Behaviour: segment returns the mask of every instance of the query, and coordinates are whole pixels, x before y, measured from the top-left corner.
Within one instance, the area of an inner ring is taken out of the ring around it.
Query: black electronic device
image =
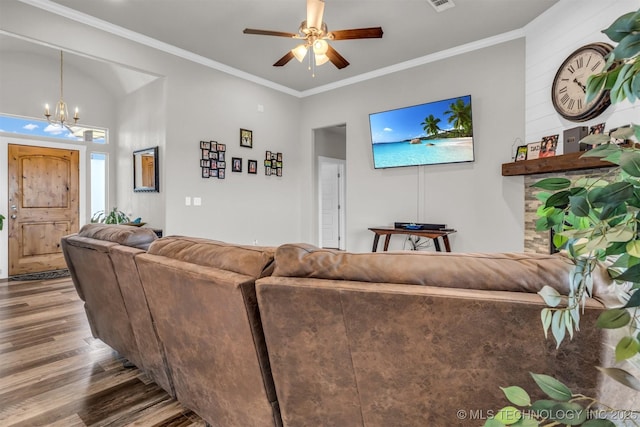
[[[398,222],[394,222],[394,228],[397,228],[413,230],[439,230],[446,229],[448,225],[444,224],[422,223]]]

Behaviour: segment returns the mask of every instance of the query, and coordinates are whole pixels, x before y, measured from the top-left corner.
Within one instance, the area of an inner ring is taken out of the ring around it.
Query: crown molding
[[[186,50],[99,19],[59,4],[49,0],[17,0],[23,3],[42,9],[49,12],[81,23],[103,31],[187,60],[225,73],[284,93],[299,98],[303,98],[326,92],[390,74],[420,66],[520,38],[525,37],[525,29],[519,29],[483,39],[403,62],[304,91],[299,91],[229,66]]]

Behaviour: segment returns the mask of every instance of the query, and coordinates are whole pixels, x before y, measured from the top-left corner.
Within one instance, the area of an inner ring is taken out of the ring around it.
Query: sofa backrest
[[[458,426],[481,425],[485,420],[465,418],[459,414],[482,416],[505,406],[506,401],[500,387],[519,385],[532,391],[537,389],[528,372],[553,375],[580,393],[598,395],[598,377],[587,366],[601,366],[603,332],[595,327],[586,328],[573,340],[556,349],[552,339],[545,339],[540,322],[541,298],[533,292],[544,284],[568,279],[564,261],[552,257],[522,256],[522,267],[518,269],[516,256],[481,257],[480,265],[471,266],[476,255],[429,256],[415,253],[354,254],[316,249],[307,245],[284,245],[277,249],[275,275],[257,280],[256,288],[273,375],[284,425],[329,425],[379,427],[396,426]],[[592,325],[602,308],[600,303],[590,299],[581,321]]]
[[[178,400],[213,425],[253,427],[272,427],[282,425],[255,295],[255,280],[268,274],[272,270],[274,248],[234,245],[211,240],[174,236],[159,239],[150,246],[148,253],[136,256],[135,260],[155,325],[165,349]]]
[[[112,347],[122,356],[141,368],[143,364],[133,332],[110,252],[112,248],[122,245],[132,246],[135,252],[143,252],[143,248],[149,245],[156,237],[152,230],[120,225],[87,224],[76,234],[63,237],[61,242],[63,253],[75,287],[81,299],[85,301],[85,309],[93,335]]]

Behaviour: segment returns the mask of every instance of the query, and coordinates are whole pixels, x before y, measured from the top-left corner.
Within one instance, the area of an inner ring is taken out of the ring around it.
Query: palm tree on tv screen
[[[453,124],[453,126],[456,131],[457,136],[461,137],[466,136],[471,136],[471,128],[472,130],[471,121],[471,104],[465,104],[463,99],[459,98],[449,106],[449,109],[443,113],[449,115],[448,122]]]
[[[438,123],[442,120],[439,118],[434,117],[432,113],[431,115],[427,116],[421,124],[423,128],[427,135],[437,135],[441,130],[438,125]]]

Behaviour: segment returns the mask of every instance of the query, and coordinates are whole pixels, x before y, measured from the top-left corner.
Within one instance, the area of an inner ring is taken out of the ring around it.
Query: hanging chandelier
[[[63,52],[60,50],[60,98],[56,105],[53,116],[51,114],[49,104],[45,104],[45,112],[44,114],[50,124],[66,128],[73,133],[73,131],[68,122],[70,118],[70,113],[63,97]],[[73,118],[73,124],[77,124],[79,117],[79,111],[76,106]]]

